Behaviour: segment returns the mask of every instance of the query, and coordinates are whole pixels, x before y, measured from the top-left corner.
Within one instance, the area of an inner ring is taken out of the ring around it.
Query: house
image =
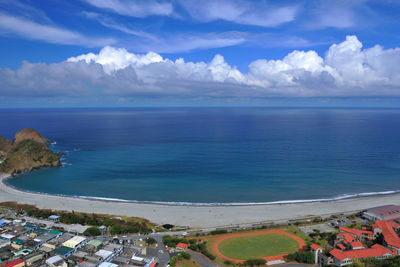
[[[21,250],[23,246],[24,242],[25,241],[17,238],[13,240],[11,244],[12,247],[17,250]]]
[[[25,266],[25,262],[21,259],[17,259],[17,260],[12,261],[6,264],[6,267],[21,267]]]
[[[68,240],[63,243],[63,246],[68,247],[74,249],[81,245],[85,240],[86,242],[86,238],[81,236],[74,236],[74,237]]]
[[[118,265],[108,262],[104,262],[100,264],[99,267],[118,267]]]
[[[177,250],[185,250],[188,246],[188,244],[180,242],[180,243],[177,244],[176,247]]]
[[[371,231],[362,229],[349,228],[345,227],[340,227],[340,231],[344,233],[347,233],[353,236],[353,237],[359,241],[366,240],[372,240],[374,235],[375,234]]]
[[[56,215],[50,215],[48,218],[49,220],[56,223],[59,222],[60,216]]]
[[[395,251],[397,253],[395,254],[400,254],[400,239],[395,230],[399,229],[400,225],[393,221],[384,221],[376,220],[374,224],[373,223],[374,233],[375,237],[382,235],[384,240],[385,245],[390,249]]]
[[[67,263],[59,256],[54,256],[46,260],[46,264],[51,267],[67,267]]]
[[[400,206],[394,205],[387,205],[383,206],[380,206],[376,207],[366,210],[363,214],[364,217],[372,221],[380,220],[381,221],[387,221],[396,220],[400,219]]]
[[[317,264],[319,263],[318,258],[319,260],[319,254],[322,253],[322,248],[318,245],[313,243],[313,244],[310,245],[310,249],[311,251],[314,255],[314,263]]]
[[[354,241],[356,242],[351,242],[349,245],[350,249],[355,250],[359,249],[363,249],[365,248],[363,244],[359,241]]]
[[[375,244],[370,248],[366,248],[354,250],[350,250],[344,251],[337,249],[333,249],[330,253],[333,258],[333,264],[337,266],[344,266],[352,264],[354,260],[358,260],[368,258],[385,259],[393,256],[394,254],[388,249],[379,244]]]

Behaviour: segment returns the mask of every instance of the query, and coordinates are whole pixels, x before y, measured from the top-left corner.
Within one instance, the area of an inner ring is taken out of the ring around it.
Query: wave
[[[375,192],[369,192],[349,194],[345,194],[328,198],[307,199],[293,200],[284,200],[264,202],[227,202],[201,203],[195,202],[173,201],[152,201],[130,200],[125,199],[104,197],[75,195],[57,194],[34,191],[30,190],[20,189],[6,182],[11,178],[11,175],[0,175],[0,180],[2,180],[6,185],[19,191],[22,191],[46,195],[51,195],[63,197],[69,197],[90,200],[94,200],[114,202],[134,203],[141,204],[156,204],[161,205],[184,206],[243,206],[266,205],[287,205],[299,203],[327,202],[332,201],[338,201],[347,199],[369,197],[395,194],[400,193],[400,190],[383,191]]]
[[[280,205],[290,204],[303,203],[324,202],[335,201],[347,199],[365,197],[369,197],[383,195],[388,195],[400,193],[400,190],[392,190],[394,191],[371,192],[348,194],[338,196],[330,198],[309,199],[295,200],[269,201],[271,202],[236,202],[226,203],[222,202],[218,203],[201,203],[191,202],[169,201],[148,201],[130,200],[115,198],[100,197],[90,196],[81,196],[75,195],[71,197],[93,200],[97,200],[119,202],[133,203],[154,204],[164,205],[185,206],[242,206],[265,205],[275,205],[282,204]]]

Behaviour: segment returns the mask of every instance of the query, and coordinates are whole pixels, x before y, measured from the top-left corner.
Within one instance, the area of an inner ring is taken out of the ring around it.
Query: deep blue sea
[[[247,203],[338,198],[363,193],[400,190],[400,109],[343,109],[223,108],[139,108],[135,109],[68,109],[0,110],[0,134],[10,139],[17,131],[25,127],[32,127],[57,144],[50,148],[68,153],[63,159],[64,167],[47,169],[21,175],[7,181],[17,188],[45,193],[142,201],[206,203]]]

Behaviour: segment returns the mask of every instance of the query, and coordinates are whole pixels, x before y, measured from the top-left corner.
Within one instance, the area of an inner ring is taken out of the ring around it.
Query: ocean
[[[20,175],[8,180],[9,184],[20,189],[51,194],[135,201],[187,204],[213,204],[217,203],[234,204],[307,201],[322,199],[331,199],[352,197],[357,195],[382,194],[400,190],[400,109],[243,108],[143,108],[121,109],[0,109],[0,134],[9,139],[19,130],[28,126],[36,129],[53,142],[51,149],[64,151],[67,155],[62,158],[63,167],[46,169]]]

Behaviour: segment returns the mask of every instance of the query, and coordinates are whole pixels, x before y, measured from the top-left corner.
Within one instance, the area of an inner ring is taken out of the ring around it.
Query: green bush
[[[221,230],[223,229],[219,230],[215,230],[210,232],[211,235],[223,234],[227,233],[227,230]]]
[[[246,260],[244,263],[244,265],[251,266],[264,265],[266,264],[266,260],[262,259],[248,259],[250,260]]]
[[[296,261],[300,263],[313,264],[314,264],[314,255],[311,251],[307,251],[305,252],[297,252],[290,254],[289,253],[286,257],[287,260],[292,261]]]
[[[101,234],[100,229],[99,231],[98,227],[93,226],[88,228],[84,231],[83,235],[84,234],[86,236],[97,236]]]
[[[191,259],[191,255],[190,254],[186,252],[182,252],[180,255],[185,259]]]
[[[112,225],[109,230],[110,230],[110,234],[115,235],[113,234],[118,234],[122,233],[122,226],[118,224],[114,224],[116,225]]]
[[[171,236],[165,235],[162,239],[164,244],[169,247],[173,247],[174,248],[179,243],[184,243],[188,244],[189,242],[189,241],[183,238],[179,238]]]
[[[146,238],[145,241],[147,244],[151,245],[156,243],[157,242],[156,239],[149,237],[150,238]]]

